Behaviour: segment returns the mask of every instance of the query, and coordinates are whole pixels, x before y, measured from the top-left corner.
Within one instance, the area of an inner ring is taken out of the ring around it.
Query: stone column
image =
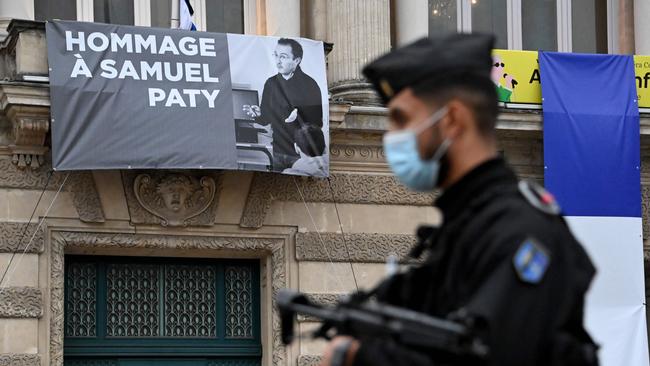
[[[334,100],[341,99],[352,102],[358,105],[379,105],[379,99],[369,84],[364,79],[361,73],[363,66],[378,56],[390,50],[391,42],[390,0],[328,0],[327,31],[327,40],[335,45],[328,58],[328,82]]]
[[[650,1],[636,0],[638,1],[634,1],[634,14],[635,22],[634,20],[635,34],[635,44],[636,54],[643,55],[650,55],[650,21],[648,21],[648,16],[650,13]]]
[[[619,38],[618,53],[625,54],[634,54],[635,52],[634,16],[634,0],[619,0],[618,29]]]
[[[395,8],[396,38],[396,42],[398,46],[404,45],[420,38],[428,35],[428,0],[397,0]]]
[[[273,36],[301,36],[300,27],[300,0],[265,0],[266,35]]]
[[[327,40],[327,14],[328,0],[310,0],[303,4],[307,6],[303,14],[306,14],[305,24],[306,34],[307,37],[317,40]]]

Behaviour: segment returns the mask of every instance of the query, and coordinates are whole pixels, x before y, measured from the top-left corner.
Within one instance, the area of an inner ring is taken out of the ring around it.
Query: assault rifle
[[[312,303],[304,294],[290,290],[282,290],[278,293],[277,302],[280,312],[283,344],[290,344],[294,338],[294,321],[297,314],[313,317],[322,321],[322,326],[311,335],[315,338],[331,339],[334,335],[348,335],[358,339],[386,339],[410,349],[430,355],[435,359],[448,361],[457,360],[485,360],[489,353],[488,347],[474,334],[475,322],[470,317],[460,314],[455,317],[454,321],[432,317],[422,313],[373,301],[366,294],[358,293],[340,302],[335,307],[326,307]]]

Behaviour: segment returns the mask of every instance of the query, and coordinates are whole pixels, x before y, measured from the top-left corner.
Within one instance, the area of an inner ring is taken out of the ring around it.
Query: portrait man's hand
[[[290,114],[285,120],[286,123],[291,123],[295,121],[297,117],[297,112],[298,114],[297,108],[294,108]]]
[[[253,118],[255,118],[261,116],[261,110],[259,106],[255,105],[243,105],[243,111],[249,116]]]

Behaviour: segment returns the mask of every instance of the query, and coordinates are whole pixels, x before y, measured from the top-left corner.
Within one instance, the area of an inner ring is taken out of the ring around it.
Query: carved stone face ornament
[[[176,213],[186,209],[186,198],[191,194],[192,186],[190,179],[185,176],[171,176],[161,180],[157,186],[157,191],[161,196],[166,207]]]
[[[155,178],[147,174],[140,174],[135,179],[133,188],[137,200],[142,207],[152,214],[162,219],[162,226],[187,226],[190,218],[199,215],[209,207],[215,197],[216,187],[215,179],[208,177],[203,177],[199,179],[191,176],[180,174],[172,174],[161,177]]]

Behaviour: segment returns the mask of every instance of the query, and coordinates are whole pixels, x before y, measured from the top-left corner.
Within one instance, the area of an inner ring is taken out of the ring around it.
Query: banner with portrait
[[[329,175],[329,126],[327,86],[323,43],[307,39],[254,36],[64,21],[53,21],[46,25],[50,76],[53,166],[58,170],[125,169],[239,169],[324,177]]]

